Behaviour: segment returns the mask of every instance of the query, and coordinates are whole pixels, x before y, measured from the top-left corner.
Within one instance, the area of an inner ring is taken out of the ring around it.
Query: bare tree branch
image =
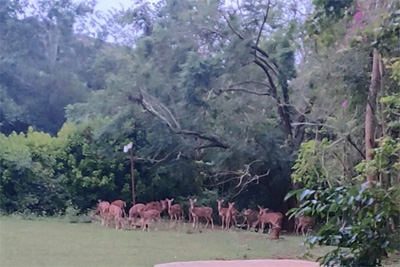
[[[216,147],[220,147],[226,149],[228,149],[230,146],[218,140],[218,138],[214,136],[207,135],[203,133],[193,131],[185,130],[181,130],[177,131],[174,131],[175,134],[190,135],[198,137],[198,138],[210,141],[213,146]]]
[[[199,27],[202,29],[208,31],[217,35],[221,37],[222,38],[226,38],[230,39],[229,38],[216,30],[212,29],[202,26]]]
[[[276,66],[272,64],[271,65],[268,61],[257,55],[255,55],[255,58],[263,62],[273,73],[273,74],[277,76],[278,74],[278,70]]]
[[[221,13],[222,15],[226,21],[229,27],[235,35],[236,35],[242,40],[244,40],[244,38],[240,33],[236,31],[230,23],[228,19],[222,11]]]
[[[244,92],[248,93],[262,96],[263,95],[270,95],[270,93],[268,92],[261,93],[261,92],[252,91],[242,88],[228,88],[224,89],[215,89],[214,92],[215,94],[219,95],[223,92],[235,91]]]
[[[178,150],[174,150],[172,151],[162,158],[160,159],[156,159],[156,158],[158,154],[153,157],[153,158],[135,157],[134,156],[134,161],[147,162],[152,163],[150,164],[160,163],[167,160],[171,155],[178,152],[178,156],[179,156],[181,152]]]
[[[344,170],[348,178],[351,178],[352,177],[350,172],[349,169],[345,163],[339,156],[336,152],[333,152],[334,155],[339,161],[343,167]]]
[[[267,10],[265,16],[264,14],[262,25],[261,23],[260,29],[258,33],[257,39],[256,40],[255,47],[258,47],[258,45],[262,32],[263,29],[267,19],[269,11],[270,5],[270,0],[268,0],[267,6]],[[256,58],[256,50],[254,50],[254,55]]]
[[[350,134],[346,136],[348,137],[346,137],[348,141],[359,153],[362,157],[364,159],[366,159],[366,156],[358,147],[353,141],[350,135]]]
[[[238,83],[231,86],[238,86],[246,84],[255,84],[264,86],[268,88],[270,88],[270,85],[266,83],[255,81],[245,81]]]
[[[142,92],[138,96],[134,97],[135,96],[128,96],[128,99],[134,102],[139,104],[148,112],[159,119],[166,124],[172,133],[180,135],[195,136],[200,139],[209,141],[210,143],[199,147],[197,149],[214,147],[218,147],[227,149],[231,146],[219,140],[218,137],[209,135],[199,132],[186,130],[182,130],[180,125],[173,115],[166,106],[161,103],[152,104],[144,98]],[[161,114],[160,111],[164,111],[165,114]],[[165,115],[168,115],[168,119]]]
[[[245,182],[237,193],[232,196],[232,198],[234,198],[240,194],[248,185],[256,181],[258,183],[260,178],[264,177],[269,175],[270,171],[270,168],[265,174],[258,176],[260,175],[255,175],[251,177],[251,178],[246,181]]]

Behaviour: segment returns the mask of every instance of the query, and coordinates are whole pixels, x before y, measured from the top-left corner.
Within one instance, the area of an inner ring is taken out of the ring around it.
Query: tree
[[[66,105],[86,100],[88,89],[85,83],[84,72],[92,64],[94,48],[90,45],[86,45],[74,34],[74,26],[80,18],[85,17],[88,13],[92,12],[93,6],[91,2],[74,3],[70,1],[38,1],[32,6],[21,1],[3,1],[1,12],[2,25],[1,30],[1,46],[5,48],[1,50],[1,66],[0,70],[1,84],[1,117],[2,123],[1,132],[8,133],[15,131],[27,131],[28,125],[55,134],[61,127],[65,120],[65,114],[64,109]]]
[[[106,88],[93,94],[92,101],[69,106],[67,112],[69,120],[78,122],[87,118],[110,117],[110,122],[102,134],[120,139],[137,131],[143,132],[148,140],[142,144],[135,144],[135,162],[149,166],[154,181],[158,180],[162,170],[162,177],[170,177],[171,183],[181,175],[180,171],[190,173],[190,178],[182,178],[189,184],[184,195],[201,193],[202,188],[215,189],[229,197],[236,197],[252,187],[247,197],[256,192],[257,198],[265,202],[276,202],[278,208],[289,185],[290,149],[286,150],[287,139],[281,135],[289,121],[290,109],[284,104],[278,106],[276,100],[289,101],[287,80],[294,76],[294,52],[290,45],[291,33],[286,34],[270,29],[264,31],[262,25],[250,19],[254,15],[263,18],[261,13],[245,4],[240,8],[246,9],[246,19],[239,22],[250,42],[242,39],[229,27],[233,25],[234,15],[228,18],[226,12],[218,12],[225,7],[218,1],[167,1],[149,8],[148,4],[139,5],[123,14],[116,14],[114,23],[122,23],[126,31],[140,32],[144,25],[151,24],[151,30],[144,33],[131,44],[130,37],[121,42],[130,46],[115,47],[113,54],[118,63],[112,73],[106,74]],[[267,196],[255,187],[260,182],[271,194]],[[269,23],[275,22],[280,7],[273,6],[274,11]],[[269,65],[268,75],[253,60]],[[271,55],[267,63],[263,63],[262,53]],[[282,87],[285,92],[282,96],[277,96]],[[275,88],[270,89],[269,76]],[[250,22],[251,27],[246,30],[244,25]],[[251,48],[251,42],[257,45],[257,49]],[[104,57],[110,58],[110,54],[105,52]],[[140,16],[148,18],[145,23]],[[133,36],[129,32],[122,36]],[[283,69],[278,72],[277,64]],[[271,95],[275,90],[277,95]]]

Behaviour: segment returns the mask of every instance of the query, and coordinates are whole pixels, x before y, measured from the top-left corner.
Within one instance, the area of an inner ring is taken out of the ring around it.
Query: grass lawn
[[[73,224],[52,219],[34,220],[30,221],[8,217],[0,217],[0,266],[152,266],[158,263],[178,261],[228,259],[283,258],[289,259],[319,256],[326,248],[318,248],[310,251],[299,245],[304,241],[302,237],[287,235],[283,234],[281,240],[270,240],[268,235],[241,231],[201,230],[192,231],[188,224],[175,229],[163,224],[159,226],[159,231],[143,232],[139,230],[119,230],[102,227],[99,223],[85,224]]]
[[[263,235],[256,233],[214,230],[198,230],[192,231],[188,224],[171,230],[167,224],[159,225],[159,231],[143,232],[139,230],[119,230],[102,227],[98,223],[88,224],[72,224],[50,219],[28,221],[9,217],[1,217],[0,228],[0,266],[152,266],[157,263],[181,261],[217,259],[289,258],[295,258],[302,257],[308,250],[299,246],[304,238],[284,235],[280,241],[269,240],[267,235]],[[313,254],[320,252],[320,250],[312,250]]]

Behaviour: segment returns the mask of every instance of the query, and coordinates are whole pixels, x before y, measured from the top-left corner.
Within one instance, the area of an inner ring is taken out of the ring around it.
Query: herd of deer
[[[161,219],[161,215],[166,209],[171,221],[180,222],[184,215],[183,210],[180,204],[172,204],[174,199],[167,199],[155,202],[150,202],[146,204],[140,203],[134,205],[129,209],[128,223],[129,227],[136,227],[136,220],[140,217],[140,227],[143,231],[147,228],[150,232],[149,224],[153,221],[156,223],[155,230],[157,230],[157,222]],[[247,231],[251,228],[255,228],[260,225],[259,232],[263,232],[265,225],[269,223],[271,229],[275,229],[279,232],[281,226],[283,215],[278,212],[273,212],[269,209],[258,206],[259,211],[248,209],[243,210],[244,221],[243,224],[247,224]],[[125,212],[126,202],[119,200],[114,201],[110,204],[109,202],[99,200],[97,208],[91,216],[93,220],[95,215],[99,215],[101,220],[101,225],[109,226],[110,220],[114,219],[116,229],[124,228],[123,217],[128,217]],[[237,218],[240,213],[234,206],[235,202],[228,202],[228,207],[222,207],[224,200],[217,200],[218,208],[218,214],[221,219],[221,228],[226,229],[230,229],[231,225],[237,227]],[[214,224],[212,216],[213,210],[211,207],[195,207],[196,199],[189,199],[189,222],[193,222],[193,228],[198,228],[199,222],[199,218],[204,217],[207,221],[205,228],[211,223],[211,227],[214,228]],[[312,218],[307,216],[302,216],[295,219],[295,224],[294,233],[299,235],[300,231],[304,235],[306,230],[312,226],[313,222]]]

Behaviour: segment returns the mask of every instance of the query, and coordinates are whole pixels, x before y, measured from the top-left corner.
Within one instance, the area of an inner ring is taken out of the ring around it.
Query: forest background
[[[399,203],[396,194],[400,180],[400,54],[399,44],[400,10],[398,1],[347,0],[271,1],[166,0],[154,3],[138,0],[132,2],[132,7],[103,13],[95,10],[96,1],[46,0],[35,1],[0,0],[0,111],[1,123],[0,146],[0,207],[4,213],[27,212],[50,215],[64,212],[69,206],[84,212],[95,206],[98,199],[108,200],[121,199],[132,203],[130,154],[123,152],[123,146],[133,141],[136,202],[144,202],[172,197],[178,202],[187,205],[187,198],[197,196],[200,204],[215,207],[218,198],[234,201],[239,209],[260,205],[285,214],[308,197],[314,197],[317,190],[325,191],[363,185],[367,188],[379,188],[389,193],[389,203]],[[311,211],[309,201],[300,209],[301,215]],[[288,192],[300,188],[304,190],[294,192],[285,199]],[[321,217],[322,208],[312,213]],[[284,229],[292,225],[285,219]]]

